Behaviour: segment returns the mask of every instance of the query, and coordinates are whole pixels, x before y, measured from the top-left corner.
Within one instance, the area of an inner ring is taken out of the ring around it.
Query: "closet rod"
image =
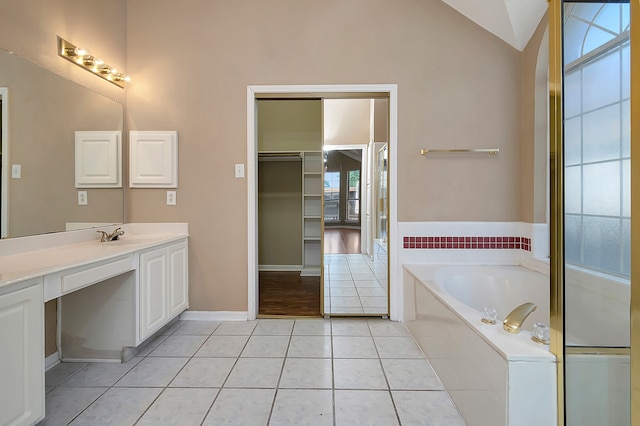
[[[258,152],[258,160],[261,161],[301,161],[302,157],[300,152]]]

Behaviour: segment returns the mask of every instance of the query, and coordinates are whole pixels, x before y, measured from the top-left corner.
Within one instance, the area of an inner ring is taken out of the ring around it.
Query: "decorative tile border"
[[[523,237],[497,237],[493,236],[489,237],[484,236],[470,237],[447,236],[411,237],[405,236],[403,239],[403,248],[406,249],[500,249],[512,249],[530,251],[532,250],[531,239]]]

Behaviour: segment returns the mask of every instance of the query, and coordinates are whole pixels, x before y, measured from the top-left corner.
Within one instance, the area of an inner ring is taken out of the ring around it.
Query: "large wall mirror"
[[[123,106],[117,102],[6,51],[0,50],[0,92],[2,111],[2,179],[0,234],[3,238],[27,236],[108,224],[122,223],[124,219],[124,196],[122,188],[75,188],[75,131],[123,131]],[[78,205],[78,190],[87,191],[87,205]]]

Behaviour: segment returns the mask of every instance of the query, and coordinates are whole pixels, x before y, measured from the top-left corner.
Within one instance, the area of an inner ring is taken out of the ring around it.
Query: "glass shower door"
[[[630,305],[631,283],[631,224],[630,83],[630,8],[628,2],[584,2],[563,1],[563,86],[564,260],[564,372],[566,425],[630,425]]]

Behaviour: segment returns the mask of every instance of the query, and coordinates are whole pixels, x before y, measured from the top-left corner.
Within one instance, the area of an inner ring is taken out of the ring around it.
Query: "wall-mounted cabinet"
[[[178,184],[178,136],[176,131],[130,131],[130,187],[145,188],[176,188]]]
[[[321,241],[322,199],[322,172],[323,158],[322,151],[306,151],[301,154],[303,159],[302,175],[303,197],[303,229],[302,233],[303,237],[302,245],[303,257],[303,263],[301,273],[302,276],[319,276],[321,271],[322,249]]]
[[[122,188],[122,164],[121,131],[75,131],[75,188]]]

